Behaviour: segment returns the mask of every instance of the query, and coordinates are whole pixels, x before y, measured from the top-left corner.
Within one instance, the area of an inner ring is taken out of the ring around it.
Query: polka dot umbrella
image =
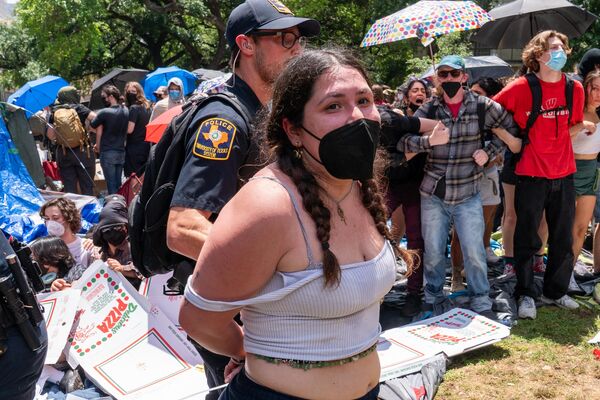
[[[430,45],[436,37],[458,31],[464,31],[478,28],[492,19],[488,13],[472,1],[448,1],[422,0],[395,13],[377,20],[371,27],[363,39],[360,47],[365,47],[412,38],[418,38],[424,46]]]

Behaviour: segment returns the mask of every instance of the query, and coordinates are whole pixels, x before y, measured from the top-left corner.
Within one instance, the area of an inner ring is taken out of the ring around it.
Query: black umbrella
[[[580,7],[573,4],[566,0],[518,0],[496,7],[488,12],[495,20],[486,23],[473,35],[471,40],[493,48],[506,49],[522,49],[528,41],[539,32],[546,30],[555,30],[565,34],[570,38],[580,37],[598,17]]]
[[[111,72],[104,76],[93,82],[89,108],[93,110],[105,107],[104,106],[101,99],[101,93],[102,87],[109,84],[115,86],[123,93],[126,83],[132,81],[143,82],[149,71],[141,69],[128,69],[114,68]]]
[[[466,71],[469,77],[469,82],[473,82],[482,77],[498,78],[502,77],[511,76],[515,73],[509,64],[497,56],[473,56],[471,57],[464,57]],[[419,78],[428,78],[434,74],[433,66]]]
[[[204,81],[220,77],[225,75],[227,73],[217,70],[198,68],[200,69],[193,70],[192,73],[197,76],[200,81]]]

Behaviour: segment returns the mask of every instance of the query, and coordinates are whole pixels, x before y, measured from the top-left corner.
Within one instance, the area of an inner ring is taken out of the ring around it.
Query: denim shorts
[[[246,374],[243,368],[234,378],[219,398],[219,400],[301,400],[301,398],[296,397],[281,393],[259,384],[250,379]],[[356,400],[376,400],[379,393],[379,384],[366,394],[358,399]]]

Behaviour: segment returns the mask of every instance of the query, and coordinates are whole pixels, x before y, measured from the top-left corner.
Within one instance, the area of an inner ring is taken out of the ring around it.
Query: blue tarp
[[[26,239],[27,233],[34,228],[34,222],[27,216],[37,212],[43,203],[43,199],[21,159],[3,120],[0,116],[0,228],[20,240]]]
[[[29,242],[34,239],[48,234],[41,218],[37,217],[39,209],[45,201],[41,194],[35,185],[28,171],[22,161],[3,120],[0,116],[0,229],[6,233],[13,236],[20,241]],[[92,225],[98,222],[101,205],[95,198],[88,196],[80,196],[72,194],[65,195],[75,201],[82,216],[82,229],[79,233],[86,233]]]

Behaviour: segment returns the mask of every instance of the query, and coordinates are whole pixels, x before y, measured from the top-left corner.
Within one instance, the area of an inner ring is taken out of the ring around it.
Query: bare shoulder
[[[273,167],[267,166],[260,171],[248,182],[244,185],[241,189],[223,209],[219,216],[219,220],[232,218],[236,220],[236,224],[243,222],[251,224],[260,223],[264,225],[271,225],[274,229],[279,225],[288,223],[291,216],[293,216],[293,206],[288,192],[285,187],[292,189],[293,185],[287,176],[280,171]]]

